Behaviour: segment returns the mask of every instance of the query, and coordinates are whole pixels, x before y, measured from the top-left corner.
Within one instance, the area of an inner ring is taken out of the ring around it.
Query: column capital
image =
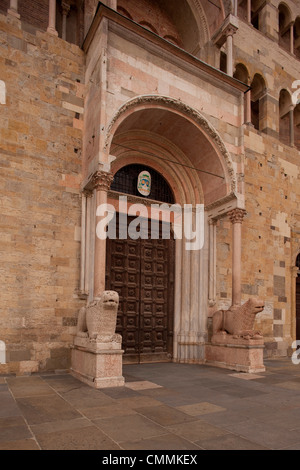
[[[224,21],[220,27],[214,34],[212,38],[213,43],[219,47],[222,47],[226,40],[228,36],[233,36],[236,32],[237,31],[239,26],[239,19],[231,14],[227,16],[227,17]]]
[[[70,6],[67,2],[63,1],[62,0],[61,5],[63,15],[66,15],[67,16],[70,10]]]
[[[300,273],[300,269],[296,266],[292,266],[291,269],[292,273],[292,277],[295,278],[297,278]]]
[[[108,191],[114,178],[112,173],[110,173],[100,170],[98,170],[98,171],[94,173],[91,179],[91,181],[92,187],[98,191]]]
[[[81,195],[82,193],[82,197],[89,198],[93,197],[93,192],[89,189],[83,189]]]
[[[243,219],[246,214],[246,210],[237,208],[228,212],[228,215],[232,224],[240,223],[240,225],[243,221]]]
[[[237,27],[233,25],[228,25],[227,29],[225,31],[226,39],[229,36],[233,36],[237,31]]]
[[[209,219],[208,222],[209,226],[212,226],[217,224],[217,219],[213,218]]]

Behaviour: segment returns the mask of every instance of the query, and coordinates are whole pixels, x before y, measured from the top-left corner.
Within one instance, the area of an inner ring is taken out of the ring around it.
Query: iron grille
[[[138,196],[172,204],[175,202],[172,191],[164,177],[155,170],[146,166],[138,164],[131,164],[122,168],[115,174],[113,183],[111,185],[111,190],[127,194]],[[142,196],[138,191],[137,186],[138,176],[140,172],[146,170],[151,174],[151,191],[149,196]]]

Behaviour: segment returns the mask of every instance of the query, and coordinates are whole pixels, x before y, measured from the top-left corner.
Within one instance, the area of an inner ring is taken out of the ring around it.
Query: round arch
[[[292,19],[292,14],[290,9],[288,5],[282,2],[278,5],[278,25],[279,41],[279,45],[288,51],[290,51],[290,26]]]
[[[235,70],[233,76],[233,77],[246,84],[248,84],[250,76],[248,69],[248,68],[244,63],[240,62],[238,62],[235,66]]]
[[[182,193],[178,201],[182,203],[192,202],[196,203],[200,201],[207,205],[236,193],[236,178],[231,157],[218,133],[210,123],[198,111],[183,103],[170,97],[154,95],[144,95],[133,98],[122,105],[111,120],[107,130],[105,146],[106,152],[116,158],[112,165],[114,170],[121,156],[129,161],[136,158],[152,160],[155,169],[169,176],[170,185]],[[179,190],[183,181],[187,183]],[[191,187],[194,195],[191,201]]]
[[[209,23],[201,0],[174,0],[170,1],[162,0],[157,0],[154,3],[149,0],[144,0],[139,2],[136,0],[117,0],[117,10],[126,16],[154,32],[188,51],[191,54],[198,55],[202,46],[203,46],[209,41],[210,37]],[[166,25],[162,28],[162,23],[158,17],[165,14],[165,21],[169,26],[166,30]],[[150,9],[151,15],[148,14]]]

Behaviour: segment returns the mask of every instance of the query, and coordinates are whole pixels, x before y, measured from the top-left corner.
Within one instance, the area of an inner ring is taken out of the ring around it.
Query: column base
[[[196,334],[182,333],[178,335],[178,340],[177,353],[175,358],[174,356],[174,362],[180,363],[201,364],[205,362],[205,346],[206,338],[204,338],[204,334]]]
[[[241,338],[234,338],[230,335],[215,334],[212,338],[211,343],[206,345],[205,352],[206,364],[241,372],[253,373],[264,372],[265,368],[263,361],[264,339],[258,339],[254,340],[250,339],[248,340]]]
[[[7,12],[9,15],[13,16],[18,19],[20,19],[20,15],[16,10],[12,9],[8,9]]]
[[[48,33],[58,37],[58,33],[54,28],[50,27],[48,27],[47,30]]]

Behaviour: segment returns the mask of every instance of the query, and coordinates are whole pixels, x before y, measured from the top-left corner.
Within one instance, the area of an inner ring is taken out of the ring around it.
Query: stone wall
[[[262,98],[258,131],[250,124],[241,125],[244,115],[239,92],[233,93],[224,74],[224,81],[211,79],[179,52],[149,38],[146,34],[136,35],[136,24],[130,32],[121,24],[108,26],[108,21],[103,21],[87,54],[77,47],[44,32],[28,27],[29,22],[41,29],[47,29],[46,0],[33,0],[26,5],[43,7],[43,14],[34,9],[35,20],[23,1],[19,1],[20,21],[6,15],[8,0],[0,1],[0,29],[0,162],[2,170],[0,178],[1,254],[0,280],[3,287],[0,311],[0,340],[5,342],[8,365],[0,365],[0,372],[29,372],[41,369],[69,368],[70,348],[75,330],[77,313],[83,302],[79,297],[81,203],[80,198],[80,184],[98,167],[107,127],[122,105],[137,95],[168,96],[199,111],[218,132],[231,156],[240,194],[244,193],[247,213],[242,226],[242,286],[243,302],[253,295],[265,299],[265,309],[257,318],[257,327],[263,331],[266,343],[266,355],[286,355],[295,335],[295,310],[293,266],[300,249],[299,170],[299,125],[295,131],[295,147],[288,144],[289,124],[287,120],[280,128],[279,111],[279,97],[282,88],[292,93],[292,82],[300,79],[300,63],[296,56],[278,45],[278,0],[265,4],[261,10],[259,23],[260,31],[240,18],[238,31],[234,36],[234,63],[246,66],[251,84],[256,75],[263,77],[267,91]],[[232,223],[225,217],[217,222],[217,308],[229,307],[231,303]],[[300,6],[288,0],[294,19],[300,14]],[[213,64],[218,53],[210,42],[207,46]],[[97,2],[92,0],[86,3],[92,16]],[[219,25],[220,17],[208,22],[212,33],[214,24]],[[82,147],[86,151],[83,172],[81,156]],[[84,98],[86,94],[85,125],[83,129]],[[87,95],[84,84],[85,75],[89,83]],[[106,1],[111,8],[117,2]],[[90,16],[86,22],[86,30],[90,25]],[[127,3],[120,0],[119,7]]]
[[[266,83],[266,92],[262,109],[264,126],[258,131],[252,125],[244,124],[245,172],[245,196],[247,215],[242,226],[243,234],[243,249],[242,260],[243,276],[242,283],[243,301],[252,295],[262,297],[266,303],[265,311],[257,316],[257,326],[264,333],[266,345],[265,354],[269,356],[287,354],[292,341],[295,337],[295,305],[292,269],[295,265],[296,256],[300,249],[299,238],[300,222],[299,200],[300,196],[299,173],[299,154],[297,138],[294,146],[290,146],[289,115],[280,126],[279,111],[279,101],[280,91],[284,89],[293,94],[292,82],[300,78],[300,62],[295,56],[278,44],[277,4],[265,6],[268,10],[261,24],[263,31],[259,31],[244,21],[239,21],[239,29],[234,38],[234,55],[235,65],[242,64],[248,69],[250,83],[256,74],[262,75]],[[218,226],[218,250],[217,263],[219,306],[230,305],[231,261],[231,242],[230,221],[222,220]],[[294,18],[300,14],[300,8],[290,1]],[[294,128],[297,137],[299,128]]]
[[[81,49],[46,33],[38,32],[34,35],[22,30],[20,21],[0,14],[1,47],[0,52],[0,79],[5,83],[6,95],[5,103],[0,105],[1,215],[1,263],[0,276],[2,288],[0,312],[0,339],[6,343],[7,365],[0,365],[0,372],[28,372],[40,369],[63,369],[69,367],[70,349],[78,310],[82,304],[77,294],[79,285],[80,227],[81,202],[79,189],[81,180],[81,154],[84,87],[83,80],[84,57]]]

